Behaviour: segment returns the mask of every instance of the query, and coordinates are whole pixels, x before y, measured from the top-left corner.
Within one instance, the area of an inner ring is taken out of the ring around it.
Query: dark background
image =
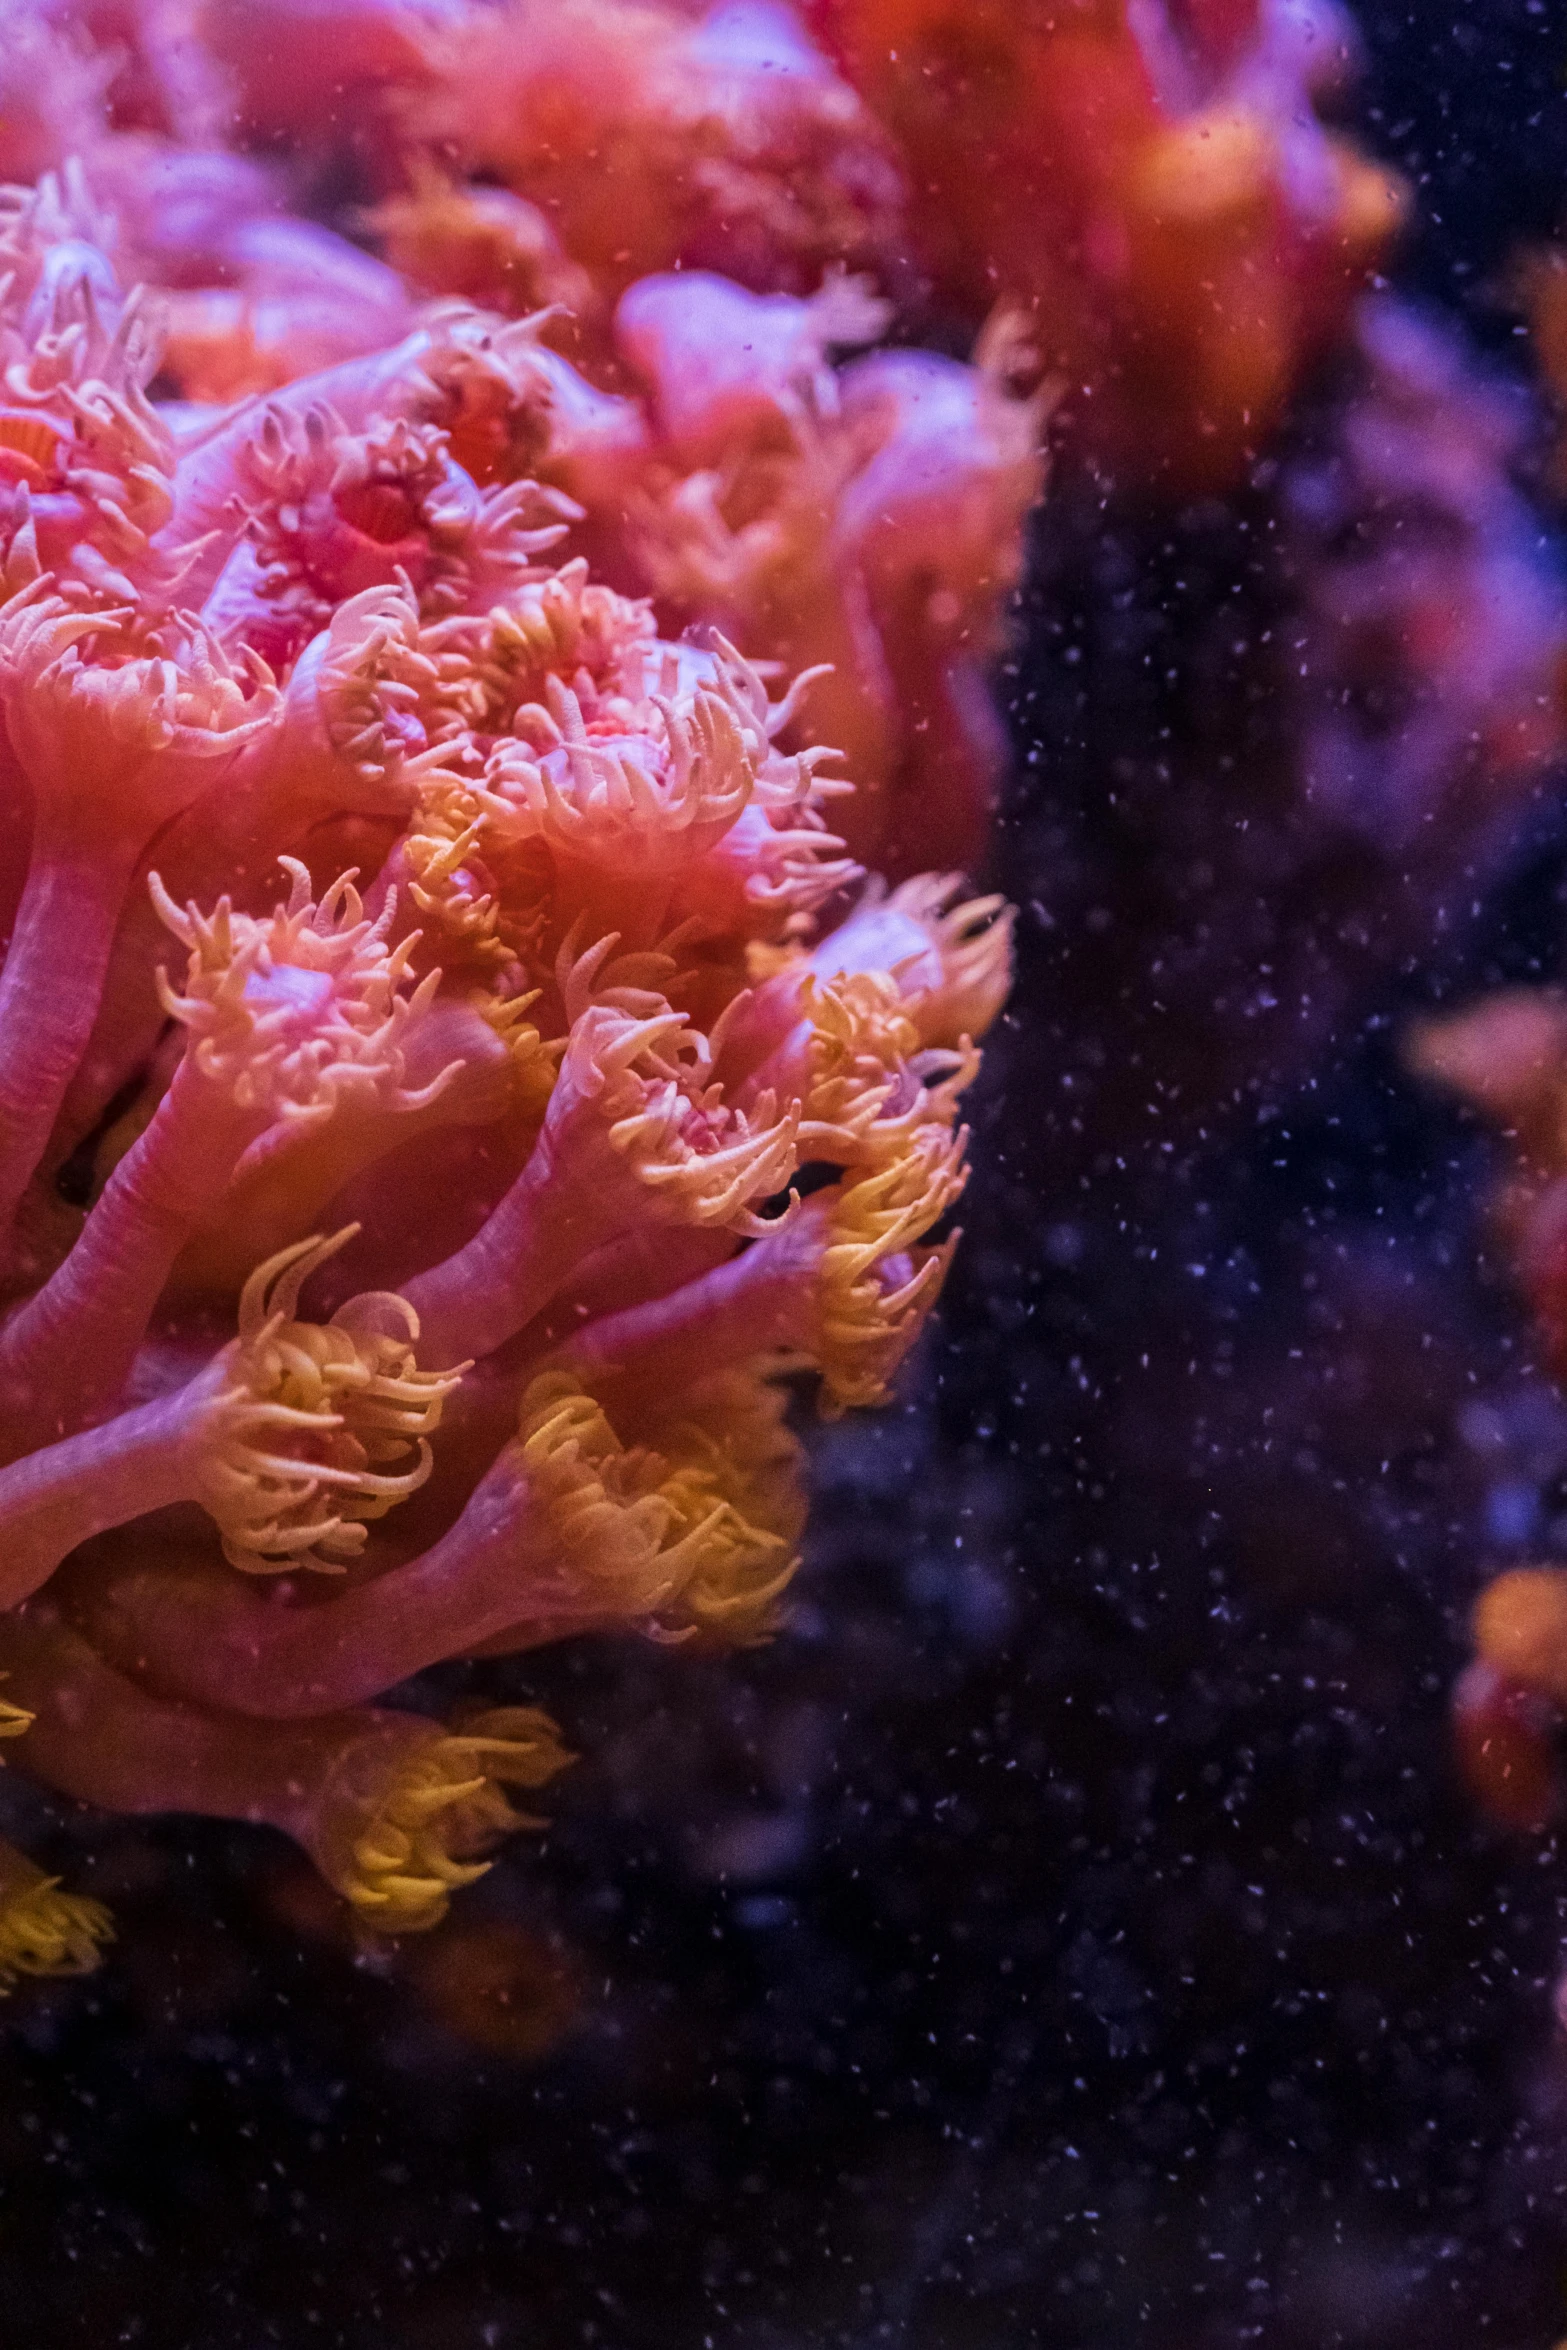
[[[1527,1318],[1486,1248],[1479,1206],[1500,1156],[1480,1130],[1400,1074],[1398,1032],[1413,1007],[1564,966],[1565,775],[1547,776],[1464,924],[1381,918],[1377,868],[1327,870],[1290,780],[1291,705],[1249,655],[1213,669],[1211,615],[1233,591],[1253,620],[1290,607],[1265,476],[1225,508],[1143,515],[1067,472],[1043,520],[1011,689],[1018,758],[995,875],[1024,909],[1018,993],[983,1080],[960,1266],[905,1410],[822,1436],[818,1521],[788,1636],[729,1663],[583,1644],[487,1688],[541,1696],[582,1751],[541,1854],[520,1843],[437,1937],[382,1969],[356,1960],[304,1870],[262,1834],[48,1815],[60,1865],[115,1906],[121,1942],[91,1983],[27,1988],[0,2017],[0,2310],[29,2345],[676,2350],[958,2350],[1492,2345],[1542,2350],[1567,2333],[1567,2067],[1551,2019],[1567,1914],[1563,1856],[1483,1829],[1453,1779],[1445,1711],[1469,1598],[1500,1559],[1567,1552],[1567,1412],[1531,1366]],[[1567,10],[1531,0],[1410,8],[1370,0],[1358,133],[1415,177],[1421,218],[1399,276],[1513,369],[1525,354],[1496,289],[1508,255],[1567,211]],[[1278,847],[1272,918],[1291,978],[1268,1020],[1237,1011],[1258,955],[1255,895],[1188,853],[1240,825]],[[1338,395],[1325,378],[1287,444],[1308,454]],[[0,1801],[38,1839],[40,1803],[11,1774]]]

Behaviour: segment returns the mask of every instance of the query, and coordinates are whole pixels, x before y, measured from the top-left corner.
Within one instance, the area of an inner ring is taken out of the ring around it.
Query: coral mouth
[[[419,514],[407,491],[397,483],[372,481],[345,486],[334,493],[334,505],[341,520],[358,534],[385,548],[419,536]]]
[[[41,487],[58,477],[61,471],[61,435],[54,425],[37,416],[0,413],[0,480],[25,484],[30,488]]]

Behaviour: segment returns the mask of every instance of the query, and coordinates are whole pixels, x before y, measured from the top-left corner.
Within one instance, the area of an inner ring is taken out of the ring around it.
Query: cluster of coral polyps
[[[206,410],[334,369],[333,406],[360,433],[377,356],[428,333],[430,305],[455,299],[538,324],[529,399],[499,426],[480,395],[451,426],[450,453],[474,478],[521,467],[582,507],[578,547],[603,585],[654,600],[666,634],[706,625],[788,672],[831,663],[812,712],[858,786],[841,822],[850,851],[895,879],[980,854],[1003,751],[987,685],[1041,472],[1043,419],[1120,476],[1189,488],[1232,483],[1277,421],[1305,365],[1339,329],[1396,222],[1397,186],[1324,127],[1314,101],[1348,67],[1354,44],[1333,0],[972,5],[972,0],[718,0],[16,0],[0,0],[0,177],[61,176],[122,278],[163,294],[159,400]],[[233,488],[229,444],[191,465],[179,528],[206,529]],[[442,526],[404,535],[458,606],[478,551]],[[415,440],[362,457],[438,512],[443,486]],[[295,437],[244,454],[250,492],[283,465],[312,486],[325,454]],[[325,609],[307,577],[290,600],[285,639]],[[292,525],[277,525],[256,560],[289,562]],[[407,398],[386,425],[423,421]]]
[[[1354,63],[1353,28],[1333,0],[807,0],[375,0],[7,0],[0,7],[0,173],[28,180],[78,154],[122,216],[136,271],[174,291],[169,368],[194,397],[226,398],[392,340],[420,296],[454,294],[518,315],[545,301],[565,305],[559,333],[602,383],[614,375],[614,306],[634,280],[669,270],[717,269],[755,291],[812,294],[830,269],[869,272],[912,322],[979,325],[1001,296],[1018,300],[1078,443],[1124,475],[1204,488],[1236,477],[1387,246],[1401,208],[1398,183],[1327,128],[1316,110]]]
[[[1043,485],[1040,432],[1047,396],[1027,388],[1034,364],[1015,315],[1000,311],[979,338],[971,364],[921,349],[873,349],[891,313],[863,280],[831,274],[813,295],[757,294],[716,273],[686,269],[640,278],[624,292],[604,328],[597,383],[547,341],[559,317],[492,318],[499,358],[486,358],[454,299],[417,307],[399,291],[387,346],[385,310],[335,302],[349,355],[324,370],[310,302],[297,286],[281,297],[267,366],[250,366],[254,314],[247,301],[211,316],[194,344],[183,296],[160,289],[160,391],[163,415],[189,452],[169,490],[177,503],[166,536],[207,539],[180,591],[188,603],[221,593],[229,626],[250,608],[248,643],[273,663],[290,660],[346,593],[406,570],[425,608],[455,614],[488,601],[518,555],[513,509],[475,489],[527,477],[536,519],[570,515],[597,582],[633,597],[652,595],[666,630],[715,629],[789,673],[823,668],[811,718],[849,763],[857,788],[842,817],[851,850],[898,878],[934,864],[969,864],[982,853],[1004,746],[988,683],[1021,567],[1024,522]],[[61,225],[139,270],[148,260],[131,213],[99,209],[100,180],[73,161],[62,174]],[[230,395],[278,394],[278,422],[265,433],[207,431]],[[246,556],[219,582],[227,549],[219,527],[237,494],[256,515]],[[319,544],[326,499],[360,543],[331,554]],[[310,422],[316,404],[353,432],[353,452]],[[299,221],[278,233],[335,240]],[[313,244],[299,266],[322,274]]]
[[[959,1100],[1008,985],[1006,910],[941,873],[888,889],[856,864],[836,824],[854,780],[814,738],[836,680],[759,671],[716,630],[663,639],[651,608],[597,579],[565,541],[606,542],[572,498],[614,461],[628,412],[596,401],[531,326],[448,305],[398,345],[197,427],[149,403],[158,338],[56,185],[6,199],[0,327],[0,696],[5,722],[0,839],[0,1194],[8,1304],[0,1334],[0,1730],[20,1771],[91,1805],[270,1821],[294,1836],[371,1929],[429,1926],[565,1753],[544,1716],[516,1706],[444,1722],[373,1701],[423,1667],[607,1629],[713,1644],[765,1636],[793,1567],[805,1504],[781,1376],[813,1377],[825,1411],[880,1402],[940,1288],[950,1244],[932,1237],[965,1180]],[[84,1964],[106,1928],[102,1914],[8,1852],[0,1860],[0,1975]],[[834,402],[811,304],[789,303],[753,373],[690,370],[682,426],[700,447],[699,400]],[[894,465],[864,539],[898,511]]]

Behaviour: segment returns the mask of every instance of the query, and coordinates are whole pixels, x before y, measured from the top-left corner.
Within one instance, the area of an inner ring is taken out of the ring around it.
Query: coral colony
[[[602,1631],[718,1646],[766,1637],[795,1564],[806,1507],[790,1402],[808,1376],[825,1413],[881,1403],[940,1290],[966,1164],[960,1101],[1008,989],[1008,910],[957,877],[982,855],[1002,740],[989,689],[1053,407],[1086,456],[1191,481],[1232,477],[1382,249],[1398,191],[1321,129],[1309,101],[1346,53],[1337,18],[1269,8],[1031,10],[965,4],[665,7],[628,0],[218,0],[3,10],[0,256],[0,797],[0,1191],[8,1303],[0,1339],[0,1734],[23,1775],[110,1811],[193,1811],[282,1828],[374,1934],[430,1927],[568,1756],[555,1724],[516,1704],[439,1719],[376,1701],[422,1668]],[[87,1967],[111,1929],[102,1909],[0,1848],[0,1978]]]
[[[4,1717],[25,1770],[89,1802],[270,1820],[295,1835],[371,1926],[430,1925],[512,1813],[502,1789],[538,1787],[564,1760],[553,1726],[515,1707],[447,1725],[370,1702],[425,1664],[623,1625],[669,1640],[758,1638],[791,1571],[804,1508],[777,1370],[813,1368],[827,1408],[878,1402],[938,1290],[948,1249],[925,1241],[963,1185],[959,1099],[1007,986],[1005,916],[940,874],[886,892],[851,859],[830,820],[848,786],[810,737],[811,671],[778,694],[721,633],[665,641],[649,607],[552,558],[578,509],[537,475],[571,476],[584,439],[555,397],[570,371],[521,326],[449,311],[399,346],[179,443],[143,394],[158,346],[49,183],[7,221],[4,692],[12,939],[0,987],[0,1149],[14,1303],[1,1338]],[[8,1859],[2,1952],[12,1969],[80,1963],[101,1917]]]

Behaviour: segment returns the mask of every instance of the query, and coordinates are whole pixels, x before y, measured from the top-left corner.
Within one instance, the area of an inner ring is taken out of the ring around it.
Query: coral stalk
[[[454,1889],[485,1873],[478,1855],[526,1820],[505,1802],[504,1785],[538,1788],[567,1760],[547,1718],[530,1709],[500,1709],[451,1731],[418,1715],[366,1708],[289,1726],[221,1717],[148,1696],[105,1666],[46,1606],[0,1625],[0,1653],[35,1705],[33,1761],[57,1786],[82,1800],[133,1813],[175,1809],[278,1827],[303,1847],[331,1885],[379,1932],[418,1931],[438,1922]]]
[[[0,981],[0,1228],[8,1232],[24,1191],[46,1150],[57,1111],[91,1033],[119,912],[135,866],[135,852],[126,845],[117,857],[94,856],[46,834],[37,841]]]

